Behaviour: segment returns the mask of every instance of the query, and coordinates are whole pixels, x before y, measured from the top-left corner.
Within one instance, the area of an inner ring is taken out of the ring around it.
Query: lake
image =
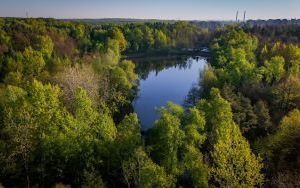
[[[178,57],[174,58],[156,58],[140,59],[134,60],[136,63],[136,70],[140,78],[137,97],[133,102],[134,111],[137,113],[141,122],[142,130],[146,130],[152,127],[154,122],[159,118],[159,114],[157,110],[160,106],[165,106],[168,101],[183,105],[186,100],[188,95],[192,88],[199,85],[200,74],[206,66],[207,62],[206,58],[200,57]]]

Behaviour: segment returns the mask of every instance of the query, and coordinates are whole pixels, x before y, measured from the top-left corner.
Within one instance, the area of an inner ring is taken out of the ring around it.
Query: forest
[[[186,22],[162,23],[137,23],[119,24],[103,23],[99,25],[75,22],[68,20],[42,19],[0,18],[0,187],[139,187],[146,188],[159,187],[163,188],[174,187],[297,187],[300,183],[300,45],[299,25],[279,26],[252,26],[245,24],[236,24],[211,30]],[[168,54],[180,52],[182,49],[197,48],[201,46],[210,46],[209,64],[202,74],[197,88],[193,92],[193,100],[186,106],[169,102],[159,109],[160,117],[148,131],[142,132],[137,114],[127,110],[135,96],[139,81],[135,64],[126,57],[136,54]]]

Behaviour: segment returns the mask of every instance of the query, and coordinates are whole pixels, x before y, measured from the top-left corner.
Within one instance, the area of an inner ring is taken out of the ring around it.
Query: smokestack
[[[236,22],[238,22],[238,19],[239,11],[237,11],[236,16]]]
[[[246,22],[246,11],[244,11],[244,15],[243,22]]]

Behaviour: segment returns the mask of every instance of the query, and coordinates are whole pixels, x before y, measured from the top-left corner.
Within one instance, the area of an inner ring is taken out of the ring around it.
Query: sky
[[[0,0],[0,17],[26,17],[26,12],[28,12],[29,17],[41,17],[64,18],[125,18],[156,19],[196,20],[234,20],[237,11],[239,11],[239,16],[242,20],[244,10],[247,11],[247,19],[270,19],[285,18],[289,19],[294,18],[300,18],[300,0]]]

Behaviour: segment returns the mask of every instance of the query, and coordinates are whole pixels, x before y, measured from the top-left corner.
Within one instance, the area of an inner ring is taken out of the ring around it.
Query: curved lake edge
[[[132,102],[133,109],[138,114],[141,124],[142,131],[145,132],[153,126],[158,117],[156,109],[166,105],[169,100],[177,104],[183,105],[184,102],[190,91],[194,86],[199,84],[200,74],[207,65],[207,61],[208,57],[202,56],[198,54],[191,56],[187,55],[173,56],[158,56],[133,59],[136,65],[137,72],[139,76],[139,83],[137,95]],[[147,69],[149,70],[142,70]]]
[[[156,51],[157,50],[140,53],[128,53],[123,55],[122,58],[123,59],[130,59],[143,58],[147,58],[158,57],[162,58],[170,56],[170,57],[175,56],[185,56],[183,55],[190,56],[197,56],[208,57],[210,56],[210,52],[209,48],[205,47],[202,47],[198,49],[175,50],[177,49],[160,50]]]

